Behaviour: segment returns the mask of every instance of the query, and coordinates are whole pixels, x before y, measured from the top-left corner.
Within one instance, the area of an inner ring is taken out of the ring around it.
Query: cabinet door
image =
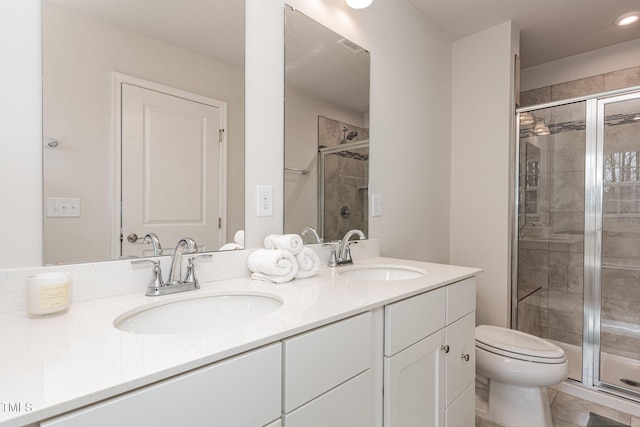
[[[134,427],[145,426],[164,427],[187,426],[221,426],[250,427],[263,426],[280,418],[281,372],[281,344],[274,344],[267,347],[238,356],[109,400],[52,420],[41,423],[41,427]]]
[[[372,374],[369,370],[322,395],[292,412],[283,416],[284,422],[284,427],[340,427],[373,426],[373,410],[371,397],[372,381]]]
[[[447,327],[447,343],[449,346],[449,352],[446,357],[447,387],[447,407],[475,380],[475,311],[460,319]]]
[[[441,348],[445,342],[445,330],[442,329],[391,357],[385,357],[384,376],[384,427],[444,427],[445,417],[444,409],[445,405],[445,353]]]
[[[446,410],[446,423],[447,427],[475,427],[475,382],[472,382],[467,388]]]

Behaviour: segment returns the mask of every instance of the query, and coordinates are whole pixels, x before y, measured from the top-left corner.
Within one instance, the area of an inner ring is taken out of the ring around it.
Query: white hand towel
[[[297,255],[301,251],[303,247],[303,243],[302,239],[298,234],[293,234],[277,235],[273,234],[266,237],[264,243],[264,247],[267,249],[281,249],[290,251],[293,255]]]
[[[301,252],[295,256],[299,266],[299,270],[295,277],[297,279],[302,279],[312,277],[316,274],[320,266],[320,261],[319,256],[310,248],[306,247],[301,250]]]
[[[251,253],[247,260],[247,265],[252,274],[253,279],[277,283],[284,283],[294,279],[299,269],[295,256],[290,252],[286,250],[272,250],[260,249]]]

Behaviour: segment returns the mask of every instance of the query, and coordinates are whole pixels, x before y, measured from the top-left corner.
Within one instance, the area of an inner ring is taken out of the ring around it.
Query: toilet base
[[[476,390],[476,411],[478,415],[491,421],[510,427],[553,427],[548,396],[547,387],[531,387],[506,384],[493,380],[489,380],[489,386],[479,385]]]

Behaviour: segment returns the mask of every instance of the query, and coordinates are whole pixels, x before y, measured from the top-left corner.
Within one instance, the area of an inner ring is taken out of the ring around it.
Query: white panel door
[[[446,406],[450,405],[475,379],[475,311],[448,326],[446,330],[447,337],[446,339],[450,350],[446,357],[446,372],[447,394]]]
[[[222,245],[218,219],[223,216],[221,199],[224,167],[221,154],[223,148],[219,140],[222,117],[220,108],[180,97],[123,83],[122,90],[121,124],[122,140],[122,256],[152,256],[149,245],[128,243],[127,236],[134,232],[141,240],[148,232],[156,233],[164,248],[172,248],[183,237],[192,237],[201,248],[208,250],[218,249]]]
[[[444,427],[445,423],[445,352],[441,349],[445,342],[445,330],[442,329],[391,357],[384,357],[384,427]]]

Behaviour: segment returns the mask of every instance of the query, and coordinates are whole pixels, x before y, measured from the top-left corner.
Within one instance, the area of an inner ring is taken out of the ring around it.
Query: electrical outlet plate
[[[268,185],[257,185],[257,216],[273,216],[273,190],[272,186]]]

